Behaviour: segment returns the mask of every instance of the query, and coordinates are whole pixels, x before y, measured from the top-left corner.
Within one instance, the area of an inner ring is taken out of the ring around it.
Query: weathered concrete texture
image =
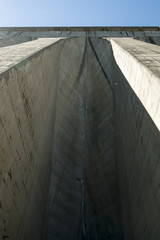
[[[83,227],[85,223],[85,234],[91,239],[99,239],[99,236],[103,237],[121,239],[121,234],[118,217],[118,208],[117,185],[115,171],[114,143],[113,108],[113,97],[109,83],[97,59],[90,41],[85,38],[60,40],[54,44],[55,39],[41,39],[28,43],[2,48],[3,62],[1,69],[1,97],[5,100],[1,108],[1,123],[3,144],[1,145],[2,165],[1,179],[2,184],[1,193],[1,237],[9,236],[13,239],[39,239],[42,232],[42,220],[45,219],[44,229],[47,221],[47,239],[55,238],[66,239],[80,239],[84,233]],[[49,200],[49,207],[47,207],[47,213],[44,217],[44,206],[46,201],[50,172],[51,178]],[[50,159],[53,130],[54,127],[53,152],[52,163]],[[82,178],[84,182],[83,187],[78,179]],[[85,204],[85,212],[82,212],[82,204]]]
[[[112,44],[105,43],[105,40],[100,40],[93,38],[92,43],[96,52],[97,56],[109,78],[110,83],[112,87],[115,105],[115,127],[116,163],[120,197],[121,201],[121,216],[123,224],[124,239],[157,239],[160,237],[159,224],[160,220],[159,213],[159,177],[160,167],[159,163],[160,155],[160,139],[159,128],[160,120],[159,99],[160,75],[159,71],[160,69],[159,65],[160,47],[142,42],[132,39],[109,39]]]
[[[8,37],[0,37],[0,47],[4,47],[8,46],[22,43],[34,40],[38,39],[34,37],[23,37],[25,38],[17,37],[10,37],[12,38]]]
[[[134,39],[138,39],[138,40],[153,44],[158,45],[160,46],[160,37],[148,36],[144,36],[146,37],[137,37]]]
[[[58,66],[58,60],[63,43],[57,42],[52,48],[49,46],[58,40],[50,39],[48,40],[39,40],[28,43],[21,44],[14,49],[21,53],[21,57],[14,52],[15,59],[11,58],[15,66],[10,69],[3,68],[6,72],[1,73],[0,80],[0,131],[1,135],[0,140],[0,239],[38,239],[42,236],[42,221],[44,214],[44,208],[47,197],[50,173],[50,165],[54,115],[54,103],[57,77],[56,76]],[[1,48],[0,52],[5,49],[4,59],[13,54],[14,47],[9,47]],[[27,58],[27,60],[16,64],[22,59]],[[28,59],[28,55],[33,55]]]
[[[30,62],[28,58],[39,51],[59,40],[59,38],[53,39],[54,38],[49,39],[45,39],[41,38],[42,39],[39,39],[30,43],[30,42],[25,43],[16,45],[17,46],[7,46],[9,47],[0,48],[0,63],[1,61],[0,69],[0,74],[6,71],[10,68],[21,62],[22,62],[22,68],[24,63],[23,61],[25,61],[29,68],[30,64]]]
[[[5,27],[0,28],[0,37],[32,37],[44,38],[45,37],[97,37],[139,37],[145,39],[147,38],[158,37],[160,38],[160,27],[107,27],[103,26],[105,27]]]
[[[139,99],[159,130],[160,130],[160,86],[159,82],[160,74],[160,46],[155,46],[151,44],[143,43],[143,42],[131,39],[127,39],[117,39],[111,40],[113,52],[116,61],[122,72],[128,81],[131,87]]]
[[[87,239],[98,239],[102,238],[121,239],[121,233],[119,225],[118,214],[117,180],[115,173],[114,140],[113,111],[113,99],[112,92],[105,74],[102,70],[100,63],[98,62],[89,40],[85,38],[80,38],[76,39],[67,39],[60,60],[60,69],[57,90],[56,120],[55,125],[54,138],[52,178],[50,189],[50,196],[49,215],[47,239],[82,239],[82,234],[86,235]],[[82,205],[83,191],[79,179],[83,179],[85,191],[84,195],[85,213],[82,212]],[[83,222],[85,226],[85,234],[83,231]]]
[[[81,37],[82,38],[54,39],[40,39],[19,45],[1,48],[1,66],[0,97],[1,101],[0,112],[1,143],[0,154],[0,222],[0,237],[4,239],[9,236],[12,240],[67,239],[97,239],[108,239],[119,240],[123,239],[123,231],[125,240],[151,240],[160,238],[159,221],[160,223],[159,208],[160,137],[159,133],[160,123],[160,102],[159,98],[160,86],[160,70],[159,65],[160,47],[133,39],[112,38],[108,39]]]
[[[160,234],[159,224],[160,222],[159,208],[160,196],[159,180],[160,170],[160,136],[159,132],[160,122],[160,69],[159,61],[160,53],[160,47],[130,39],[123,39],[123,42],[119,39],[111,40],[113,52],[115,57],[114,72],[113,78],[116,84],[114,84],[115,107],[116,139],[116,150],[118,174],[122,207],[123,221],[123,227],[126,239],[160,239]]]

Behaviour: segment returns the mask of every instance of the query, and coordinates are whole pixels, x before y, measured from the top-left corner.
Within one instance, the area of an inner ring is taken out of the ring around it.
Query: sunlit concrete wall
[[[115,109],[116,155],[117,170],[121,203],[121,212],[124,234],[125,239],[157,239],[160,237],[159,224],[160,220],[159,215],[159,181],[160,165],[159,161],[160,157],[160,136],[159,132],[160,122],[160,83],[159,79],[160,75],[160,47],[154,45],[131,39],[108,39],[112,44],[105,44],[105,40],[101,41],[93,40],[96,51],[109,77],[113,90]],[[109,62],[107,57],[111,57]],[[106,54],[103,52],[106,48]],[[111,56],[113,51],[113,58]]]
[[[122,207],[123,223],[123,228],[125,232],[126,239],[158,239],[160,236],[159,222],[160,223],[159,207],[160,199],[159,177],[160,171],[160,132],[159,134],[160,123],[160,47],[138,41],[136,40],[118,39],[116,40],[111,40],[111,42],[116,63],[114,67],[114,86],[115,104],[116,140],[116,150],[118,174]]]
[[[0,179],[0,239],[14,239],[18,240],[27,239],[41,239],[43,230],[42,223],[44,212],[44,208],[46,204],[50,175],[52,141],[54,121],[54,104],[57,80],[57,73],[59,64],[58,60],[60,55],[61,43],[54,39],[46,40],[41,39],[36,41],[31,42],[9,47],[1,48],[0,87]],[[55,43],[52,47],[48,46]]]

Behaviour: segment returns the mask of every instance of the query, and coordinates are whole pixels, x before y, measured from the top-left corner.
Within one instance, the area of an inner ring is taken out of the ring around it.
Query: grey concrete
[[[115,171],[114,142],[113,107],[113,98],[112,91],[99,62],[98,62],[89,39],[84,38],[67,39],[60,60],[60,67],[57,91],[56,119],[55,126],[53,152],[53,170],[50,191],[50,196],[48,230],[48,239],[58,237],[61,239],[81,239],[82,229],[81,201],[82,195],[80,182],[76,178],[83,179],[85,190],[85,213],[86,231],[87,239],[97,239],[104,238],[121,239],[121,234],[118,217],[118,208],[117,181]]]
[[[39,239],[42,231],[42,219],[44,215],[44,207],[46,204],[49,182],[50,174],[52,138],[52,134],[54,115],[54,104],[56,84],[56,75],[58,67],[58,62],[59,52],[62,47],[62,44],[53,39],[45,40],[44,39],[22,44],[18,47],[13,46],[0,49],[1,55],[3,52],[3,59],[7,66],[2,65],[0,79],[0,131],[1,135],[0,140],[0,239]],[[52,49],[47,46],[55,43]],[[7,63],[12,60],[11,68]],[[15,58],[10,58],[13,53],[13,49]]]
[[[22,67],[25,62],[30,68],[30,61],[29,57],[32,56],[41,50],[42,50],[46,47],[58,41],[59,40],[58,38],[54,39],[53,38],[49,39],[41,39],[43,38],[39,39],[30,43],[28,42],[14,46],[10,46],[2,48],[0,48],[0,63],[1,61],[0,69],[0,73],[2,74],[10,68],[11,68],[21,62],[22,62]],[[20,67],[20,64],[19,65]]]
[[[96,38],[76,37],[64,39],[45,38],[13,46],[0,48],[1,65],[0,70],[0,130],[1,134],[0,159],[0,239],[26,240],[53,239],[90,239],[137,240],[142,239],[147,240],[160,239],[159,225],[160,221],[159,206],[160,137],[159,133],[160,123],[160,70],[159,65],[160,47],[155,45],[128,38]],[[159,29],[135,29],[133,35],[144,32],[144,30],[159,33]],[[26,29],[27,35],[29,30],[35,35],[34,29]],[[45,35],[48,30],[40,29]],[[119,33],[120,29],[111,29]],[[18,35],[23,34],[22,28]],[[0,29],[3,33],[7,29]],[[81,33],[86,33],[82,28]]]
[[[105,27],[8,27],[0,28],[0,37],[32,37],[43,37],[41,38],[48,37],[80,37],[84,36],[95,37],[134,37],[146,39],[149,38],[156,37],[160,38],[160,27],[107,27],[103,26]]]
[[[160,136],[159,132],[160,116],[160,69],[159,65],[160,47],[132,39],[109,39],[110,44],[104,42],[108,40],[99,41],[98,39],[91,39],[97,55],[109,77],[110,82],[112,87],[115,105],[115,132],[116,164],[121,204],[121,216],[124,234],[125,239],[159,239],[160,235],[159,226],[160,221],[159,208],[159,182],[158,178],[160,169],[159,161],[160,157]]]
[[[35,40],[38,38],[33,37],[29,37],[30,36],[26,37],[22,38],[24,37],[0,37],[0,47],[4,47],[8,46],[22,43]]]
[[[160,68],[159,63],[160,51],[160,47],[134,40],[129,40],[124,39],[123,44],[120,39],[111,41],[114,55],[116,61],[114,74],[116,83],[115,88],[116,115],[115,117],[117,138],[116,136],[116,148],[118,175],[122,208],[123,219],[123,223],[126,239],[159,239],[160,235],[159,223],[160,223],[159,205],[160,199],[159,179],[160,169],[160,135],[159,131],[160,127]],[[121,64],[118,60],[117,55],[121,50]]]
[[[141,37],[138,37],[134,38],[145,42],[147,42],[152,44],[159,45],[160,47],[160,37],[150,36],[145,36]]]

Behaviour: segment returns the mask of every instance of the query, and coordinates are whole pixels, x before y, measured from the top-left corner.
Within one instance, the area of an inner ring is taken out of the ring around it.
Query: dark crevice
[[[109,78],[106,73],[103,67],[99,58],[93,45],[90,36],[88,39],[91,47],[96,58],[100,66],[103,73],[109,84],[111,89],[113,90],[111,84],[109,80]]]
[[[84,49],[82,59],[79,70],[78,74],[76,78],[76,80],[69,95],[70,96],[75,88],[77,84],[78,86],[79,82],[79,81],[83,71],[83,69],[85,65],[85,58],[87,46],[87,39],[86,37],[85,42]]]

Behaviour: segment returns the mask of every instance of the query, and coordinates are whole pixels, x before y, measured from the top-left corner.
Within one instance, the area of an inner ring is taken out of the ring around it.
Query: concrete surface
[[[152,36],[153,37],[149,36],[145,36],[141,37],[135,37],[135,39],[139,39],[138,40],[146,42],[160,46],[160,37],[156,37]]]
[[[48,41],[40,40],[9,47],[1,48],[0,51],[3,55],[3,59],[7,64],[6,68],[2,63],[0,82],[0,130],[1,134],[0,153],[0,239],[39,239],[42,234],[42,219],[44,215],[44,208],[46,203],[50,174],[52,139],[52,134],[54,115],[53,116],[56,84],[56,75],[58,67],[58,62],[59,52],[62,46],[57,40],[49,39]],[[12,68],[8,64],[8,59],[13,63]],[[52,43],[56,44],[51,51],[50,47]],[[10,57],[13,53],[13,49],[15,58]]]
[[[36,53],[55,42],[59,40],[58,38],[54,39],[41,39],[43,38],[39,39],[30,43],[28,42],[22,44],[18,44],[14,46],[10,46],[2,48],[0,48],[0,63],[1,61],[0,70],[0,75],[2,72],[2,74],[10,68],[11,68],[22,61],[22,67],[25,62],[26,64],[27,62],[28,68],[30,64],[29,57]],[[20,64],[19,65],[20,67]]]
[[[119,225],[118,210],[117,181],[115,171],[114,142],[113,107],[113,98],[112,91],[99,62],[98,62],[89,40],[85,38],[80,38],[76,39],[67,39],[60,60],[59,78],[57,90],[56,118],[54,135],[53,156],[53,168],[50,190],[50,196],[48,228],[47,239],[82,239],[82,218],[85,218],[85,228],[87,239],[98,239],[103,238],[122,239],[121,233]],[[82,191],[80,183],[77,179],[83,179],[85,190],[85,216],[82,215],[81,203]]]
[[[132,39],[109,39],[110,45],[105,43],[106,40],[100,41],[94,38],[92,42],[96,51],[97,56],[108,75],[110,83],[113,89],[115,117],[115,133],[116,165],[121,205],[121,217],[124,234],[124,239],[149,239],[159,239],[160,235],[159,226],[160,221],[159,208],[159,177],[160,167],[159,163],[160,155],[160,139],[159,128],[160,120],[159,95],[160,79],[159,55],[160,47]]]
[[[121,199],[123,219],[123,227],[126,239],[160,239],[160,234],[159,224],[160,222],[159,208],[160,198],[159,180],[160,168],[160,135],[159,131],[160,127],[160,69],[159,61],[160,54],[160,47],[130,39],[130,40],[123,39],[123,44],[120,39],[111,40],[113,52],[115,59],[114,78],[116,82],[114,95],[116,104],[115,109],[116,114],[115,118],[116,126],[116,150],[120,197]]]
[[[19,44],[25,42],[32,41],[38,38],[30,37],[23,37],[25,38],[19,37],[0,37],[0,47],[4,47],[12,45]]]
[[[7,47],[0,48],[1,63],[0,68],[0,130],[1,134],[0,159],[0,239],[27,240],[54,239],[82,239],[145,240],[160,239],[159,225],[160,221],[159,208],[160,137],[159,133],[160,121],[160,69],[159,65],[160,47],[155,45],[128,38],[115,38],[80,37],[62,39],[44,38]]]
[[[86,36],[93,37],[129,37],[142,38],[146,41],[148,41],[147,38],[153,39],[151,38],[154,37],[160,38],[160,27],[108,27],[102,26],[104,27],[1,27],[0,30],[0,37],[24,37],[22,38],[29,37],[39,37],[37,38],[43,37],[41,38],[48,37],[83,37],[81,36],[88,37]]]

